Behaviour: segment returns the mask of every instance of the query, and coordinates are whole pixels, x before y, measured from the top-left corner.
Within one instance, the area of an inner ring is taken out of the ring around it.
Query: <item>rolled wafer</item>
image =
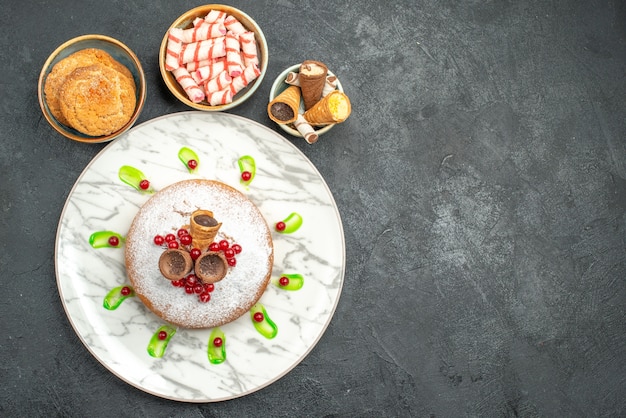
[[[267,108],[268,116],[275,122],[279,124],[286,124],[294,122],[297,118],[299,111],[301,92],[300,88],[296,86],[290,86],[269,103]]]
[[[294,125],[298,131],[303,137],[307,143],[311,144],[315,143],[319,139],[319,135],[315,131],[313,127],[305,120],[302,114],[299,114],[294,124]]]
[[[299,74],[299,79],[305,110],[308,110],[314,106],[321,98],[325,83],[328,70],[325,64],[318,61],[310,60],[306,60],[300,65]]]
[[[200,209],[193,212],[190,219],[190,230],[189,232],[192,238],[192,247],[200,249],[202,251],[206,251],[211,243],[213,242],[222,224],[218,222],[214,219],[212,211]]]
[[[304,112],[304,119],[310,124],[314,126],[320,126],[343,122],[347,119],[351,112],[351,105],[348,97],[343,93],[337,90],[335,90],[323,98],[310,109]]]

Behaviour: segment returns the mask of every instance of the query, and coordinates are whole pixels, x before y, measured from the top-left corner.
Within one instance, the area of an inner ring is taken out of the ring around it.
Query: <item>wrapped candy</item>
[[[183,36],[182,34],[183,30],[179,28],[172,28],[168,34],[167,47],[166,51],[165,66],[168,71],[171,71],[178,68],[180,65],[179,59],[183,44],[182,38]]]
[[[242,60],[240,49],[240,43],[236,35],[232,32],[228,32],[225,37],[226,59],[226,68],[228,72],[231,77],[236,77],[240,75],[243,69]]]
[[[224,70],[215,77],[207,81],[206,82],[204,87],[205,89],[205,93],[208,94],[222,90],[229,86],[231,83],[232,79],[226,70]]]
[[[195,81],[188,72],[185,67],[180,67],[172,71],[173,75],[175,76],[176,80],[185,91],[190,100],[194,103],[198,103],[205,99],[205,94],[203,90]]]
[[[257,78],[260,74],[260,70],[258,66],[253,63],[245,68],[243,72],[240,76],[233,78],[230,87],[233,95],[237,94],[240,91],[244,88],[251,82]]]
[[[253,32],[247,31],[239,34],[239,42],[241,46],[241,51],[243,58],[243,62],[244,68],[251,64],[255,64],[258,65],[259,63],[255,36]]]
[[[185,64],[194,61],[198,61],[226,56],[225,41],[225,37],[219,37],[191,43],[183,43],[180,55],[180,63]]]
[[[231,15],[229,15],[224,19],[224,24],[227,29],[228,30],[236,34],[240,34],[247,31],[246,30],[245,28],[237,18]]]
[[[227,104],[232,102],[233,95],[230,88],[226,88],[222,90],[210,93],[205,97],[211,106],[222,105]]]
[[[190,43],[220,37],[225,35],[227,31],[225,27],[222,23],[210,23],[203,19],[196,19],[197,23],[195,21],[193,27],[182,31],[182,39],[184,43]]]
[[[208,80],[212,79],[225,70],[225,60],[221,60],[211,61],[204,61],[208,64],[198,68],[196,71],[190,72],[196,83],[201,84]]]

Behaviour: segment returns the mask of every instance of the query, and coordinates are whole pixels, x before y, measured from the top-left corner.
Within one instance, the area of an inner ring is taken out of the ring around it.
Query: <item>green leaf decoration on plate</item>
[[[90,245],[94,248],[103,248],[107,247],[116,248],[121,247],[125,241],[125,238],[120,234],[116,232],[112,231],[104,230],[106,231],[99,231],[95,232],[90,235],[89,240]]]
[[[276,231],[280,233],[287,234],[293,233],[299,229],[303,223],[303,219],[301,215],[295,212],[293,212],[282,221],[277,222],[275,226]]]
[[[176,332],[176,328],[169,325],[163,325],[154,333],[151,339],[147,348],[149,355],[155,358],[161,358],[164,354],[166,349],[169,342]]]
[[[127,184],[142,193],[146,193],[150,194],[154,193],[154,190],[147,179],[143,172],[136,168],[128,165],[125,165],[119,168],[118,175],[121,181]]]
[[[191,149],[187,147],[182,147],[178,153],[178,157],[185,166],[190,173],[195,173],[200,163],[198,155]]]
[[[261,303],[257,303],[251,308],[250,312],[250,316],[253,324],[256,330],[267,339],[272,339],[277,335],[278,329],[275,323],[271,319],[267,313],[266,309]]]
[[[226,339],[225,335],[220,328],[214,328],[211,333],[209,338],[208,349],[208,357],[209,361],[213,364],[220,364],[226,360]]]
[[[105,297],[103,303],[103,307],[108,310],[113,310],[117,309],[124,300],[130,297],[134,297],[135,295],[134,289],[128,285],[114,287]]]
[[[304,277],[300,274],[284,274],[279,277],[272,279],[272,283],[279,288],[285,290],[294,291],[298,290],[302,288],[304,284]]]
[[[255,176],[256,172],[256,163],[253,157],[248,155],[244,155],[238,159],[238,164],[240,172],[240,182],[242,185],[249,186]]]

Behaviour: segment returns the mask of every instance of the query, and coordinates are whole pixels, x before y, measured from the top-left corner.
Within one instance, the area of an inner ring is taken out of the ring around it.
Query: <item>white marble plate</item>
[[[141,124],[105,147],[85,169],[69,194],[58,226],[55,255],[57,281],[62,303],[74,329],[89,351],[109,370],[128,383],[146,392],[168,399],[193,402],[210,402],[226,400],[245,395],[265,387],[283,376],[302,361],[319,340],[330,322],[340,297],[345,269],[345,244],[340,216],[331,193],[318,171],[302,153],[282,136],[257,123],[235,115],[191,111],[164,116]],[[268,339],[257,332],[247,314],[221,328],[226,336],[227,361],[217,365],[208,362],[207,347],[210,331],[178,329],[162,358],[152,358],[146,350],[152,335],[164,322],[145,308],[137,298],[128,298],[115,310],[109,311],[103,307],[104,296],[113,288],[127,283],[123,248],[92,248],[88,239],[93,232],[107,230],[125,234],[140,206],[149,198],[119,180],[118,171],[122,165],[131,165],[142,171],[157,190],[178,181],[196,177],[219,180],[244,192],[258,207],[271,226],[295,211],[304,219],[301,229],[292,234],[273,233],[275,252],[273,279],[283,274],[298,273],[304,277],[304,285],[299,291],[287,291],[270,284],[260,300],[279,329],[276,338]],[[254,156],[257,167],[256,175],[248,190],[239,183],[240,174],[237,159],[244,155]],[[176,155],[183,145],[192,149],[201,157],[198,172],[190,175]]]

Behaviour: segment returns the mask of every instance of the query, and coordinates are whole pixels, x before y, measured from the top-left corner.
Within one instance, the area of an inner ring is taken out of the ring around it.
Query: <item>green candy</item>
[[[102,248],[106,247],[117,248],[121,246],[124,243],[125,239],[123,236],[118,233],[111,231],[99,231],[91,234],[89,241],[90,245],[94,248]],[[118,240],[118,246],[112,246],[109,242],[110,237],[116,237]]]
[[[126,165],[120,167],[118,174],[120,180],[134,188],[142,193],[154,193],[154,189],[150,186],[146,189],[142,189],[140,185],[141,181],[146,180],[146,177],[141,171],[134,167]]]
[[[279,277],[272,279],[272,283],[279,288],[285,290],[294,291],[298,290],[302,288],[304,283],[304,279],[302,275],[298,274],[284,274]],[[282,285],[280,282],[281,277],[285,277],[288,279],[288,283],[286,285]]]
[[[190,173],[194,173],[199,165],[200,161],[198,155],[191,149],[186,147],[182,147],[178,152],[178,156],[180,160],[185,166]],[[194,160],[198,165],[194,168],[189,167],[189,160]]]
[[[108,310],[113,310],[117,309],[120,305],[126,298],[135,296],[134,289],[128,285],[123,286],[115,287],[105,296],[103,303],[103,307]],[[122,290],[125,286],[130,289],[130,293],[127,295],[122,295]]]
[[[255,176],[256,172],[256,164],[254,158],[248,155],[244,155],[238,159],[238,164],[241,175],[245,172],[249,172],[251,176],[247,181],[242,178],[240,178],[240,183],[247,186],[251,183]]]
[[[295,212],[293,212],[286,218],[282,221],[285,225],[285,230],[278,230],[278,232],[285,234],[289,234],[294,232],[298,230],[301,226],[303,222],[303,219],[301,215]]]
[[[254,326],[257,331],[262,335],[268,339],[272,339],[277,335],[278,329],[275,323],[269,317],[265,308],[261,303],[257,303],[251,308],[250,312],[250,316]],[[264,316],[261,322],[255,320],[255,314],[260,313]]]
[[[147,348],[149,355],[155,358],[161,358],[164,354],[166,349],[169,342],[176,332],[176,328],[169,325],[163,325],[155,332],[150,341]],[[165,339],[160,339],[159,335],[163,330],[166,334]]]
[[[220,328],[214,328],[211,333],[209,339],[207,352],[209,361],[213,364],[220,364],[226,360],[226,338],[224,334]],[[220,338],[222,340],[222,344],[218,347],[214,342],[216,338]]]

